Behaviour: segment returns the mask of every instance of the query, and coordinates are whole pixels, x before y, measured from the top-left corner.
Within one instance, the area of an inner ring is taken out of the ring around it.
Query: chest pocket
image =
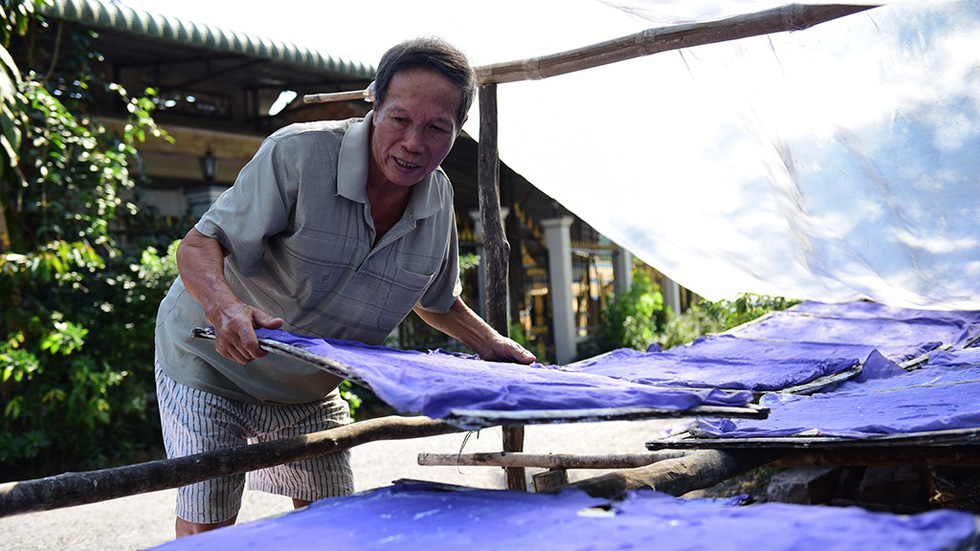
[[[383,300],[383,305],[378,320],[378,326],[384,330],[391,331],[403,320],[421,298],[435,277],[435,273],[430,275],[415,273],[400,267],[396,269],[395,276],[389,287],[387,295]]]

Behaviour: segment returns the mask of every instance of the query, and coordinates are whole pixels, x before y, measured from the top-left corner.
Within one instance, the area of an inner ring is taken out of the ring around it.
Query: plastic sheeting
[[[804,433],[808,436],[823,436],[857,438],[953,429],[980,429],[980,350],[971,349],[964,352],[932,352],[929,364],[919,370],[892,377],[861,382],[849,382],[832,392],[810,396],[766,395],[760,402],[771,409],[767,419],[758,421],[726,420],[718,421],[700,420],[699,425],[708,435],[727,438],[748,437],[783,437]]]
[[[301,511],[177,540],[155,548],[161,551],[243,549],[294,550],[298,549],[419,550],[515,551],[526,550],[589,550],[656,549],[662,551],[700,549],[743,551],[757,549],[775,550],[819,549],[829,551],[884,549],[919,551],[968,548],[976,537],[976,518],[966,513],[947,510],[904,516],[870,512],[858,508],[818,507],[769,503],[741,507],[736,500],[715,501],[699,499],[684,500],[653,492],[633,492],[622,502],[611,502],[572,491],[551,495],[493,490],[439,491],[419,483],[394,486],[351,496],[320,501]]]
[[[872,362],[888,362],[871,346],[863,345],[765,341],[736,338],[730,335],[700,338],[690,345],[678,347],[662,352],[658,350],[642,352],[631,349],[622,349],[568,365],[566,370],[612,377],[646,384],[774,391],[810,382],[820,377],[832,375],[863,364],[870,358]]]
[[[712,300],[749,292],[835,302],[864,297],[896,306],[980,309],[980,155],[980,5],[973,1],[896,2],[808,29],[662,53],[567,75],[498,86],[500,159],[595,228],[687,288]],[[556,53],[656,27],[750,13],[785,4],[776,1],[700,2],[673,0],[502,0],[490,3],[433,0],[373,2],[366,33],[364,8],[356,3],[307,4],[301,0],[279,0],[275,9],[244,9],[235,1],[119,0],[129,5],[314,47],[328,53],[376,65],[383,51],[401,39],[426,35],[441,36],[462,47],[476,66]],[[477,138],[479,118],[475,104],[464,130]],[[347,22],[322,32],[324,19]]]
[[[863,302],[830,305],[808,302],[786,311],[774,312],[761,319],[733,329],[730,334],[745,339],[765,339],[785,341],[870,345],[890,359],[901,361],[915,357],[942,344],[963,347],[976,340],[980,334],[980,312],[972,311],[936,312],[932,311],[888,308],[878,304]]]
[[[902,371],[891,363],[916,358],[943,345],[961,347],[975,341],[980,335],[980,311],[941,311],[899,308],[863,301],[835,304],[807,301],[785,311],[771,313],[762,319],[747,323],[719,336],[702,337],[690,344],[661,352],[655,345],[646,352],[623,349],[571,364],[565,369],[651,384],[775,391],[809,382],[859,365],[863,366],[862,378],[876,378]]]
[[[585,373],[571,373],[538,364],[527,366],[510,363],[484,361],[475,356],[449,353],[441,350],[426,352],[408,351],[347,341],[308,337],[279,330],[258,329],[257,336],[294,346],[321,357],[339,362],[350,368],[349,376],[365,384],[382,400],[402,413],[421,413],[432,418],[443,419],[460,410],[506,411],[581,410],[608,408],[654,408],[670,410],[686,410],[700,406],[742,406],[752,401],[751,393],[744,391],[727,392],[715,389],[662,388]]]

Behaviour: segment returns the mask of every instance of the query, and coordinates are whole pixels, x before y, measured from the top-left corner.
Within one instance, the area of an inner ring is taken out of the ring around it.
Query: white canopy
[[[503,84],[498,87],[499,149],[503,161],[605,235],[684,286],[712,300],[749,292],[834,302],[864,297],[895,306],[980,310],[980,6],[975,2],[893,3],[808,29],[668,52],[542,80]],[[568,0],[465,2],[455,0],[375,1],[367,4],[281,0],[277,2],[118,0],[130,6],[260,35],[314,46],[328,53],[375,64],[384,50],[405,37],[438,35],[463,48],[476,66],[550,54],[665,25],[714,19],[776,7],[778,2],[707,2],[640,0]],[[476,138],[479,118],[475,106],[465,130]]]

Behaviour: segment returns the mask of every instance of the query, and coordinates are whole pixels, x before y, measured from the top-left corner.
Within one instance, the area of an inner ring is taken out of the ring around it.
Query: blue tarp
[[[586,360],[570,364],[566,369],[577,372],[608,376],[641,383],[662,385],[774,391],[810,382],[820,377],[834,374],[865,363],[871,357],[873,362],[888,362],[874,353],[875,347],[863,345],[768,341],[742,339],[729,335],[701,337],[690,345],[676,347],[662,352],[655,348],[645,353],[631,349],[621,349]]]
[[[943,344],[959,347],[967,346],[980,335],[980,311],[946,312],[894,308],[866,302],[857,302],[835,305],[807,302],[785,311],[774,312],[764,318],[736,328],[729,333],[741,339],[773,340],[789,342],[811,342],[873,346],[886,357],[897,362],[908,360]]]
[[[646,408],[686,410],[700,406],[742,406],[751,400],[751,391],[775,391],[799,385],[861,365],[864,370],[860,381],[902,372],[890,360],[910,359],[944,344],[963,346],[980,334],[980,312],[943,312],[895,308],[864,302],[831,305],[807,302],[786,311],[775,312],[763,320],[746,324],[727,334],[700,338],[692,344],[662,351],[654,347],[646,353],[624,348],[567,366],[523,365],[484,361],[474,356],[435,351],[406,351],[345,341],[318,339],[275,330],[259,330],[260,336],[298,347],[323,358],[336,360],[352,370],[343,374],[367,385],[384,401],[402,413],[420,413],[443,420],[462,410],[496,412]]]
[[[161,551],[247,549],[296,550],[300,549],[415,550],[517,551],[526,550],[590,550],[654,549],[661,551],[704,549],[740,551],[818,549],[822,551],[888,549],[919,551],[967,548],[977,537],[976,519],[967,513],[945,510],[906,516],[870,512],[862,509],[768,503],[744,506],[737,500],[680,499],[650,491],[631,493],[624,501],[612,502],[572,490],[553,495],[493,490],[437,491],[429,485],[416,483],[390,487],[346,497],[320,501],[303,510],[276,517],[177,540],[156,548]]]
[[[806,436],[826,436],[859,438],[952,429],[980,428],[980,349],[952,352],[933,351],[929,364],[919,370],[890,377],[859,382],[847,382],[834,392],[805,396],[771,394],[763,397],[762,404],[771,408],[766,420],[725,420],[719,421],[699,420],[700,427],[711,436],[730,438],[741,437],[784,437],[806,432]]]
[[[258,336],[294,346],[321,357],[337,361],[350,368],[349,375],[369,386],[383,401],[403,413],[421,413],[435,419],[447,418],[456,410],[509,411],[582,410],[605,408],[654,408],[670,410],[687,410],[700,406],[742,406],[752,401],[752,393],[744,391],[729,392],[713,389],[663,388],[589,374],[567,372],[554,367],[537,364],[526,366],[517,364],[485,361],[471,355],[455,354],[437,350],[428,352],[408,351],[347,341],[308,337],[279,330],[259,329]]]

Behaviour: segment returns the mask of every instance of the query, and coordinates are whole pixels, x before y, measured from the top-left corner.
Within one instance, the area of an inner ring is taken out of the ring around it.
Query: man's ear
[[[457,137],[462,131],[464,126],[468,119],[468,115],[466,115],[460,124],[458,129],[457,130]]]

